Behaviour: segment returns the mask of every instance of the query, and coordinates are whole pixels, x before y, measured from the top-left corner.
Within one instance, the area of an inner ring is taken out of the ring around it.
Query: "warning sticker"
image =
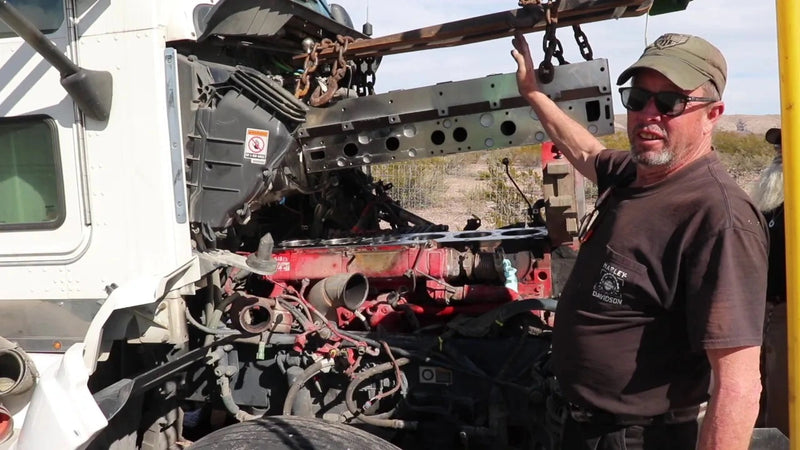
[[[249,128],[246,131],[246,135],[244,149],[244,158],[248,159],[255,164],[266,164],[267,149],[269,134],[268,130],[253,129]]]

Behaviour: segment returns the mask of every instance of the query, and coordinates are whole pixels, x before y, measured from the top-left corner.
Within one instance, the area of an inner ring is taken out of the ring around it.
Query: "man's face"
[[[627,116],[628,135],[634,160],[639,165],[650,167],[670,167],[688,162],[694,156],[711,146],[711,133],[717,113],[712,113],[709,103],[689,102],[681,115],[672,117],[660,113],[656,108],[654,99],[650,99],[645,107],[640,111],[628,111]],[[665,91],[682,93],[689,96],[703,97],[708,94],[699,88],[693,91],[683,91],[658,72],[647,69],[641,69],[634,78],[633,85],[654,93]]]

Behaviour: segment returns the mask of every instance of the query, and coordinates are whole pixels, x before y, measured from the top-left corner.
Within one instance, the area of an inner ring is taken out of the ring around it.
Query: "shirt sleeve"
[[[716,235],[699,242],[699,249],[689,255],[685,261],[687,276],[686,309],[689,340],[693,350],[755,346],[761,345],[765,306],[767,255],[767,245],[764,237],[754,231],[730,226],[722,230]]]
[[[612,150],[606,149],[597,154],[595,158],[595,167],[598,183],[598,192],[602,192],[612,186],[626,186],[632,182],[636,176],[636,168],[631,159],[630,151]]]

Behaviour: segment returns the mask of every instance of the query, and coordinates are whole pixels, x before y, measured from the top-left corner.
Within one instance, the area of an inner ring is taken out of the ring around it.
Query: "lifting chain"
[[[518,2],[518,6],[522,8],[531,9],[536,7],[540,5],[541,4],[541,0],[519,0]]]
[[[313,47],[307,54],[304,63],[304,69],[302,74],[297,83],[295,91],[295,98],[303,98],[308,92],[310,88],[310,77],[317,69],[319,58],[319,53],[322,47],[320,43],[314,43]],[[327,41],[331,41],[328,38]],[[324,43],[327,40],[323,40]]]
[[[560,65],[568,64],[563,55],[563,49],[562,45],[556,36],[556,32],[558,21],[558,8],[560,0],[554,0],[542,6],[545,12],[546,22],[545,33],[543,39],[543,48],[545,55],[538,69],[538,76],[540,81],[546,84],[552,82],[554,75],[554,67],[552,61],[553,56],[557,59]],[[586,35],[581,29],[579,25],[572,25],[574,37],[583,58],[587,61],[593,60],[593,52]],[[530,2],[541,2],[541,0],[520,0],[520,5],[526,4]]]
[[[581,29],[579,25],[573,25],[573,29],[575,40],[583,57],[587,61],[591,61],[593,58],[593,52],[591,47],[585,34]]]
[[[338,56],[334,61],[331,72],[326,81],[324,88],[321,84],[316,87],[308,103],[313,106],[322,106],[328,103],[332,99],[339,87],[339,83],[345,76],[349,67],[344,55],[347,51],[349,44],[353,42],[354,38],[347,36],[338,35],[336,41],[332,44]]]
[[[556,37],[556,31],[558,20],[558,9],[560,0],[554,0],[543,5],[547,22],[543,39],[543,47],[545,55],[539,66],[538,73],[538,77],[541,82],[546,84],[552,82],[554,75],[554,68],[552,63],[552,59],[555,55],[560,64],[565,64],[561,44]]]
[[[356,90],[358,96],[374,95],[375,76],[375,72],[377,68],[377,58],[372,56],[356,60],[356,71],[354,75],[354,83]]]

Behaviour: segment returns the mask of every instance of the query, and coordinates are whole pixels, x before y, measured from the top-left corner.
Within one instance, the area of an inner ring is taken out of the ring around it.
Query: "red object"
[[[4,442],[8,438],[10,437],[13,432],[13,420],[10,412],[0,405],[0,443]]]
[[[385,329],[396,330],[436,323],[457,313],[480,314],[495,308],[500,304],[525,298],[547,298],[552,294],[550,256],[546,253],[538,258],[529,250],[507,254],[495,243],[482,247],[461,246],[445,247],[430,242],[409,244],[395,242],[382,245],[361,245],[280,249],[272,254],[277,263],[277,272],[265,278],[274,283],[268,295],[277,297],[285,293],[296,296],[293,292],[302,292],[305,279],[313,283],[319,280],[344,273],[359,273],[368,279],[369,288],[366,300],[354,312],[340,305],[332,319],[340,329],[359,329],[381,327]],[[502,258],[510,259],[516,268],[517,290],[508,289],[502,267]],[[302,336],[295,344],[301,348],[306,344]]]

